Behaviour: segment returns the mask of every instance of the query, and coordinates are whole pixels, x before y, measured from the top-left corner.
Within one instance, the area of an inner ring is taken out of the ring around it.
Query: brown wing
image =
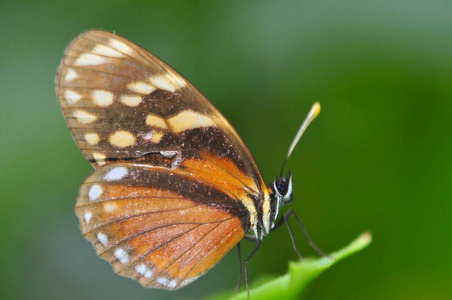
[[[83,234],[93,243],[99,256],[109,261],[118,274],[136,279],[144,286],[173,290],[189,284],[216,264],[229,250],[243,238],[244,234],[242,223],[247,217],[247,210],[238,201],[226,193],[226,189],[214,182],[201,179],[194,182],[187,171],[171,171],[166,168],[135,164],[123,163],[105,166],[86,179],[82,186],[76,208],[76,212],[80,220]],[[235,179],[229,175],[222,178],[234,185]]]
[[[177,162],[199,156],[200,151],[208,152],[211,156],[230,159],[252,182],[247,188],[259,198],[266,188],[254,159],[241,139],[229,123],[221,114],[196,88],[170,67],[142,48],[123,38],[111,33],[100,31],[88,31],[75,39],[67,48],[56,77],[57,95],[67,122],[74,138],[85,156],[97,169],[108,163],[121,162],[133,160],[154,165],[164,164],[164,158],[150,153],[159,153],[163,156],[178,156]],[[173,169],[178,164],[172,164]]]

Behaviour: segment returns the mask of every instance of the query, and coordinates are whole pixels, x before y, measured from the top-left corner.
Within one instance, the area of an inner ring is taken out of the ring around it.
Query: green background
[[[403,1],[122,1],[2,1],[0,5],[0,286],[2,299],[132,299],[195,298],[234,288],[238,277],[238,265],[235,249],[205,276],[182,290],[170,292],[142,288],[138,283],[115,275],[108,264],[97,257],[91,245],[80,234],[74,207],[79,185],[92,169],[73,142],[58,105],[54,90],[54,77],[65,46],[82,31],[95,28],[113,31],[138,43],[171,65],[192,82],[230,121],[250,148],[267,182],[277,176],[288,147],[306,113],[314,101],[322,103],[322,112],[309,129],[294,152],[288,166],[293,170],[295,199],[292,208],[297,211],[312,238],[322,250],[329,252],[345,245],[363,231],[370,229],[375,240],[368,249],[335,266],[316,280],[308,289],[305,299],[452,299],[452,233],[452,121],[452,5],[450,1],[407,0]],[[285,228],[266,237],[261,248],[248,266],[251,282],[266,274],[284,274],[288,261],[297,259]],[[314,255],[298,229],[295,236],[303,254]],[[254,244],[244,241],[244,250],[249,252]]]

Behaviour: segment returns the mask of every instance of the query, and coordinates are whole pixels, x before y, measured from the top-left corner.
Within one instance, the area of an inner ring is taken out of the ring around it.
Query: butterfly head
[[[288,205],[292,203],[293,202],[292,181],[292,175],[290,169],[289,172],[287,176],[285,177],[277,177],[274,181],[272,186],[273,194],[278,203],[282,204],[283,205]]]

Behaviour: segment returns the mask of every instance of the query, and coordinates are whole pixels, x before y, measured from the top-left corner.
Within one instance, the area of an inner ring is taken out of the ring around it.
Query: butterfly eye
[[[289,173],[287,177],[284,177],[276,178],[274,182],[273,189],[279,202],[280,202],[285,205],[291,204],[293,200],[292,185],[292,176],[289,170]]]

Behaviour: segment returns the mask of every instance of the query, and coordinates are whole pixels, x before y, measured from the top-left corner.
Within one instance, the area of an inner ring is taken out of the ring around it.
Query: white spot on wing
[[[104,90],[96,90],[92,92],[92,95],[94,104],[99,105],[97,106],[105,107],[110,105],[113,103],[113,99],[114,95],[112,92]]]
[[[137,272],[146,278],[148,278],[152,277],[153,273],[153,271],[147,268],[145,264],[140,264],[136,266],[135,269]]]
[[[102,195],[103,191],[102,187],[100,185],[96,184],[92,186],[91,187],[88,194],[90,202],[96,200]]]
[[[108,244],[108,238],[105,234],[101,233],[98,233],[97,236],[97,238],[101,244],[105,245],[104,246]]]
[[[124,43],[114,39],[110,39],[109,44],[111,46],[121,52],[127,54],[131,54],[133,53],[133,49]]]
[[[121,53],[116,50],[115,50],[104,45],[96,45],[96,46],[92,51],[93,54],[97,54],[105,56],[114,57],[121,57],[125,55]]]
[[[177,280],[175,279],[174,279],[170,281],[167,286],[170,288],[175,288],[177,284]]]
[[[115,257],[123,264],[128,262],[129,261],[129,257],[127,253],[124,249],[120,248],[119,248],[114,251],[114,253]]]
[[[92,217],[92,213],[88,211],[84,213],[84,217],[86,224],[89,224],[89,220],[90,221]]]
[[[127,85],[127,88],[132,91],[142,94],[150,94],[157,88],[152,85],[141,81],[135,81],[137,82],[132,82]]]
[[[107,59],[101,56],[90,54],[84,53],[86,54],[82,54],[75,62],[75,65],[80,66],[96,65],[105,63],[107,60]]]
[[[91,123],[97,119],[97,116],[94,115],[87,112],[83,110],[78,110],[74,112],[73,115],[77,120],[79,122],[83,124],[87,124]]]
[[[128,170],[126,168],[122,167],[115,167],[107,173],[104,177],[105,180],[119,180],[126,176],[128,174]]]
[[[166,278],[168,277],[159,277],[157,280],[158,283],[162,285],[167,286],[169,282],[170,281]]]
[[[175,133],[179,133],[189,129],[199,128],[204,127],[215,126],[214,121],[209,117],[191,110],[185,110],[174,116],[167,119],[172,128]]]
[[[77,73],[72,69],[68,69],[66,73],[65,80],[66,82],[71,81],[78,77]]]
[[[64,97],[69,104],[74,104],[80,100],[82,96],[79,94],[71,90],[67,89],[64,93]]]

